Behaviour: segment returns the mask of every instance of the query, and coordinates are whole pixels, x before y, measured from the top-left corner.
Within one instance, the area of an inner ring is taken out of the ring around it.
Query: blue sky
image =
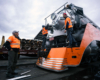
[[[7,38],[12,35],[12,31],[14,30],[18,30],[21,38],[29,39],[33,39],[38,33],[41,29],[43,24],[45,24],[44,18],[46,17],[66,2],[75,4],[77,6],[82,7],[86,16],[87,16],[99,26],[100,26],[100,8],[99,10],[100,4],[99,5],[100,1],[100,0],[0,0],[0,41],[1,43],[1,39],[3,35]]]

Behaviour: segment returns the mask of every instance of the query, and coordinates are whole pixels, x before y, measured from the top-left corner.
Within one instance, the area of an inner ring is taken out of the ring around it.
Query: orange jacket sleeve
[[[12,42],[13,40],[13,36],[10,36],[7,40],[7,41]]]

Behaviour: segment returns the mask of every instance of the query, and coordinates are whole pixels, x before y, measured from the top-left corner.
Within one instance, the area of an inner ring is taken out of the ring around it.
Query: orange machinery
[[[80,47],[75,47],[69,48],[65,47],[59,48],[52,48],[49,53],[47,57],[48,58],[45,58],[41,57],[42,63],[39,61],[39,58],[36,64],[41,67],[44,68],[56,71],[58,72],[61,71],[68,69],[69,66],[71,66],[75,67],[79,65],[80,65],[80,64],[82,60],[82,58],[84,54],[85,50],[90,43],[95,40],[96,40],[100,41],[100,36],[99,38],[100,34],[100,30],[96,29],[95,27],[88,23],[85,30],[82,40]]]
[[[50,47],[49,51],[47,51],[48,47],[46,47],[46,51],[41,51],[43,52],[39,51],[42,52],[37,54],[43,54],[41,55],[43,56],[39,55],[39,57],[36,64],[40,67],[48,70],[52,70],[58,72],[59,72],[63,71],[68,70],[69,67],[74,67],[79,66],[82,62],[86,62],[90,63],[92,61],[97,61],[98,58],[100,54],[99,55],[100,51],[100,28],[92,21],[84,15],[82,8],[80,8],[76,6],[72,4],[68,5],[71,7],[65,7],[66,4],[65,3],[62,7],[64,6],[64,8],[56,13],[55,12],[52,14],[50,15],[54,18],[60,14],[63,14],[61,13],[65,12],[71,16],[68,17],[75,16],[75,20],[74,18],[75,23],[73,22],[72,22],[74,27],[74,31],[73,35],[75,38],[78,44],[78,47],[72,46],[74,47],[68,48],[64,45],[65,44],[62,40],[62,43],[64,43],[63,46],[58,46],[54,47],[50,46],[49,49]],[[53,26],[54,32],[58,31],[56,30],[62,31],[64,30],[60,30],[62,29],[57,27],[63,26],[55,24],[55,26]],[[61,16],[58,20],[56,19],[58,22],[58,23],[60,22],[64,24],[64,21]],[[58,37],[58,34],[57,36],[53,36],[55,40],[55,37]],[[76,13],[74,10],[75,8],[75,10],[77,9]],[[55,17],[54,14],[57,14]],[[63,36],[68,36],[66,35],[62,34],[64,35]],[[61,19],[62,21],[62,22],[60,21]],[[62,35],[60,35],[61,38]],[[66,12],[69,11],[71,12]],[[72,17],[71,20],[73,19]],[[81,26],[78,25],[80,24]],[[72,7],[74,6],[74,8]],[[54,19],[53,20],[54,22]],[[81,31],[83,32],[80,32]],[[50,41],[50,38],[49,39]],[[58,43],[59,45],[59,42]]]

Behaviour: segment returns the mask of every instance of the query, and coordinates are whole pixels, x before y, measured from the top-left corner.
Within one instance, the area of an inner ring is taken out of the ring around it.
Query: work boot
[[[42,58],[39,58],[39,63],[43,64],[42,63]]]
[[[71,45],[66,46],[69,48],[70,48],[73,46]]]
[[[44,51],[44,49],[41,49],[41,51]]]
[[[10,73],[7,73],[6,76],[6,78],[13,78],[15,76]]]
[[[18,75],[18,73],[16,72],[11,73],[14,75]]]
[[[76,42],[74,43],[73,44],[74,47],[78,47],[78,45]]]
[[[78,47],[77,43],[76,42],[75,46]]]

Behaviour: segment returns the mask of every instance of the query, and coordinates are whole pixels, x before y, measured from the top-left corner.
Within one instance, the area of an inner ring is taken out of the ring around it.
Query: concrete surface
[[[21,79],[18,80],[59,80],[57,79],[62,80],[64,80],[61,78],[65,77],[77,74],[78,72],[83,71],[88,67],[93,67],[90,65],[94,65],[98,64],[99,66],[100,62],[100,61],[94,62],[90,64],[89,65],[91,66],[84,65],[85,67],[82,66],[70,68],[66,71],[62,72],[59,73],[47,70],[40,68],[35,65],[34,65],[37,60],[38,59],[20,59],[22,60],[18,60],[18,64],[16,65],[20,64],[24,64],[25,63],[26,64],[26,61],[28,63],[32,63],[30,66],[30,64],[20,66],[17,66],[16,71],[16,72],[20,73],[16,76],[14,77],[17,77],[22,76],[20,74],[27,71],[31,70],[31,71],[23,75],[28,75],[32,74],[30,75],[32,76]],[[0,68],[0,80],[7,80],[6,76],[6,72],[7,72],[6,68]],[[2,61],[1,60],[0,65],[4,65],[7,64],[7,61],[4,60],[4,62]],[[68,79],[63,79],[66,80]]]
[[[59,73],[54,72],[46,70],[36,67],[34,67],[33,65],[29,66],[18,67],[16,70],[17,73],[18,71],[19,75],[18,75],[15,77],[22,76],[20,75],[22,73],[30,70],[32,71],[26,74],[23,75],[27,75],[31,74],[31,76],[26,78],[20,79],[21,80],[52,80],[60,78],[67,76],[73,75],[74,74],[80,71],[84,70],[84,68],[80,68],[78,67],[74,68],[70,68],[69,70]],[[0,70],[0,73],[3,73],[1,74],[0,75],[0,80],[7,80],[6,75],[6,70]]]
[[[21,65],[25,65],[28,64],[26,65],[31,64],[35,64],[37,60],[38,59],[34,59],[34,57],[24,56],[20,56],[20,59],[18,59],[17,66]],[[8,60],[0,60],[0,67],[6,67],[8,64]],[[29,58],[30,58],[30,59],[29,60]]]

